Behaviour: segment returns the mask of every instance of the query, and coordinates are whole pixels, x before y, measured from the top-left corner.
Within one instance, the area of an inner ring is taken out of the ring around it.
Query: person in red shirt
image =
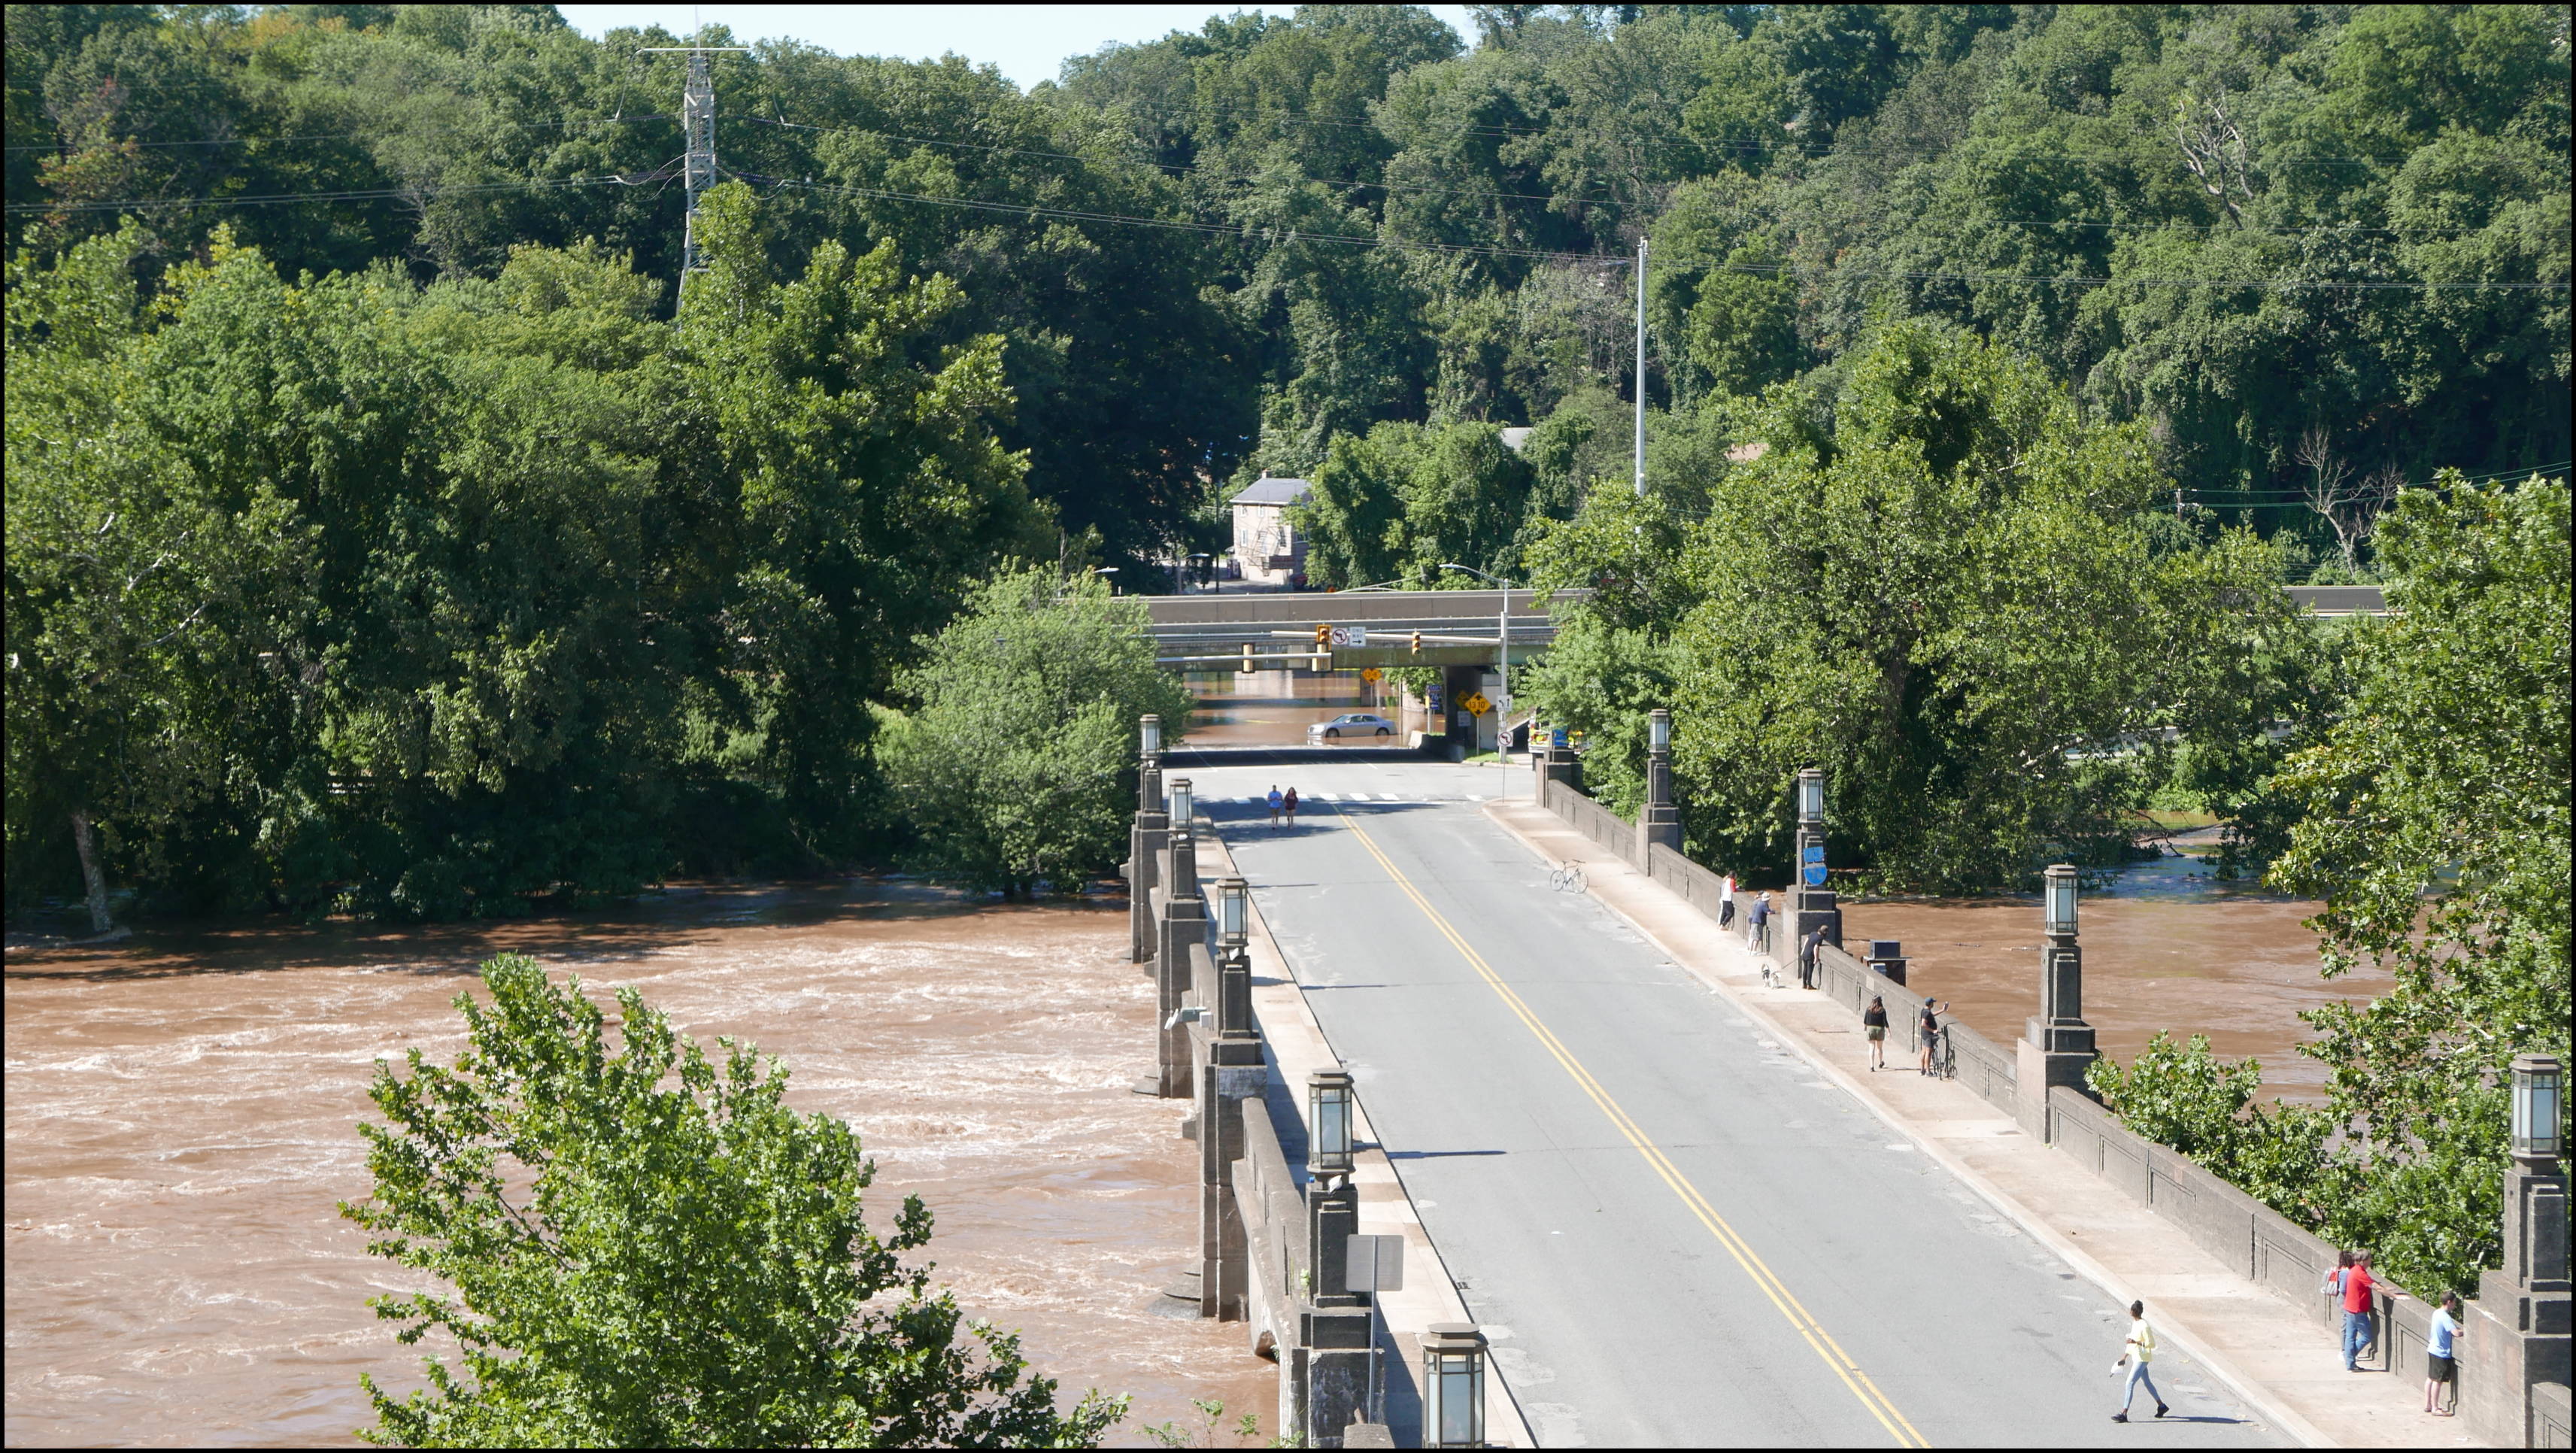
[[[2343,1278],[2342,1305],[2344,1314],[2343,1355],[2347,1371],[2361,1371],[2358,1360],[2375,1342],[2372,1316],[2374,1279],[2370,1271],[2370,1258],[2367,1252],[2355,1253],[2353,1265]]]

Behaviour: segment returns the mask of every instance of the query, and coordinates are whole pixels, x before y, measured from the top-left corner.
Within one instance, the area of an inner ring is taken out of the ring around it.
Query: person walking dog
[[[2117,1373],[2126,1364],[2127,1374],[2120,1409],[2112,1415],[2112,1421],[2125,1424],[2136,1392],[2142,1384],[2155,1403],[2155,1416],[2162,1419],[2170,1411],[2152,1380],[2149,1368],[2156,1346],[2155,1335],[2143,1312],[2143,1303],[2132,1301],[2129,1310],[2132,1320],[2120,1359],[2115,1362],[2113,1371]]]
[[[1873,1073],[1884,1068],[1885,1043],[1889,1019],[1882,997],[1874,995],[1863,1015],[1864,1032],[1868,1042],[1870,1058],[1869,1068]]]

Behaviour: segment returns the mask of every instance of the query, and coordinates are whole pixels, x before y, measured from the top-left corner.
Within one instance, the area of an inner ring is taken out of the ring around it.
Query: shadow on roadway
[[[1447,757],[1407,746],[1260,745],[1208,747],[1179,746],[1166,753],[1164,770],[1168,773],[1178,767],[1202,767],[1339,763],[1352,761],[1445,763]]]

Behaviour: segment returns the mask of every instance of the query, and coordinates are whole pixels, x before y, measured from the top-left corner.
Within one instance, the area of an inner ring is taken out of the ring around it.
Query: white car
[[[1329,721],[1310,725],[1307,734],[1310,741],[1339,739],[1344,736],[1362,736],[1389,737],[1396,731],[1395,723],[1383,717],[1368,713],[1347,713]]]

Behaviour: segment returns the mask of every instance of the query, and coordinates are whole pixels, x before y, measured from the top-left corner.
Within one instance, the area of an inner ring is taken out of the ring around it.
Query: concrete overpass
[[[1154,640],[1165,665],[1216,668],[1243,661],[1248,647],[1256,669],[1319,669],[1332,669],[1493,666],[1505,623],[1509,629],[1511,662],[1519,665],[1542,655],[1555,637],[1556,625],[1533,591],[1459,590],[1455,591],[1257,592],[1152,597],[1149,602]],[[1318,652],[1314,632],[1318,625],[1342,630],[1341,640]]]

